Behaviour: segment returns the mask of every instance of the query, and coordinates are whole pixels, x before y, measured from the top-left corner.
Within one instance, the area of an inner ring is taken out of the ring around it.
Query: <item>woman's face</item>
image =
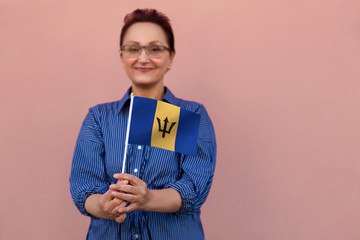
[[[143,88],[150,88],[156,86],[163,85],[164,76],[171,67],[174,55],[167,51],[164,52],[160,58],[152,58],[148,57],[144,49],[142,49],[140,56],[136,58],[129,58],[123,52],[121,55],[122,65],[133,85]],[[123,45],[138,45],[142,46],[153,45],[160,45],[169,47],[166,40],[166,36],[163,30],[159,25],[149,22],[140,22],[132,25],[127,31],[123,40]]]

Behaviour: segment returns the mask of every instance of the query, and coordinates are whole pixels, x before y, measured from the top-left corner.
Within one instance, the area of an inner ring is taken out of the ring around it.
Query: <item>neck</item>
[[[163,85],[155,86],[157,87],[148,88],[144,88],[137,86],[136,87],[133,83],[132,88],[132,93],[134,93],[136,97],[137,96],[149,98],[157,100],[161,100],[164,97],[165,93],[165,89]]]

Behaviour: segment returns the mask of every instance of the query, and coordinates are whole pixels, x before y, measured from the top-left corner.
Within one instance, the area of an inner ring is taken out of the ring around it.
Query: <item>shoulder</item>
[[[177,98],[177,103],[175,104],[183,109],[194,112],[200,115],[201,116],[200,121],[200,128],[199,137],[200,139],[204,139],[211,142],[215,142],[215,137],[214,128],[211,120],[206,109],[203,104],[193,101],[185,100]]]
[[[117,112],[121,110],[120,102],[119,100],[117,101],[109,102],[98,104],[89,108],[89,111],[97,115],[101,115],[110,113],[115,112]]]
[[[112,119],[119,114],[120,111],[122,106],[120,101],[112,101],[114,102],[109,102],[98,104],[89,108],[88,117],[93,118],[96,122],[100,123],[104,121],[106,121],[106,119]]]
[[[181,99],[182,98],[178,98],[177,97],[175,106],[176,105],[182,108],[183,109],[197,113],[201,114],[204,110],[206,113],[205,106],[204,108],[203,104],[193,101]]]

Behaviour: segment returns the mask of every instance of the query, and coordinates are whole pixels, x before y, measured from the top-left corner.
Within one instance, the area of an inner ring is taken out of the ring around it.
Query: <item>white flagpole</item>
[[[129,136],[130,126],[132,113],[133,103],[134,95],[135,94],[131,93],[131,99],[130,103],[129,114],[128,118],[126,134],[125,145],[123,161],[122,169],[122,173],[126,172],[125,171],[125,167],[127,155],[128,142]]]

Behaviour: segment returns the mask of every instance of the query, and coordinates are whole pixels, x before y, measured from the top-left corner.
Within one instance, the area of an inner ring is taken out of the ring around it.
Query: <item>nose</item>
[[[148,62],[149,60],[149,58],[146,53],[146,50],[143,48],[141,51],[139,56],[138,59],[139,62]]]

